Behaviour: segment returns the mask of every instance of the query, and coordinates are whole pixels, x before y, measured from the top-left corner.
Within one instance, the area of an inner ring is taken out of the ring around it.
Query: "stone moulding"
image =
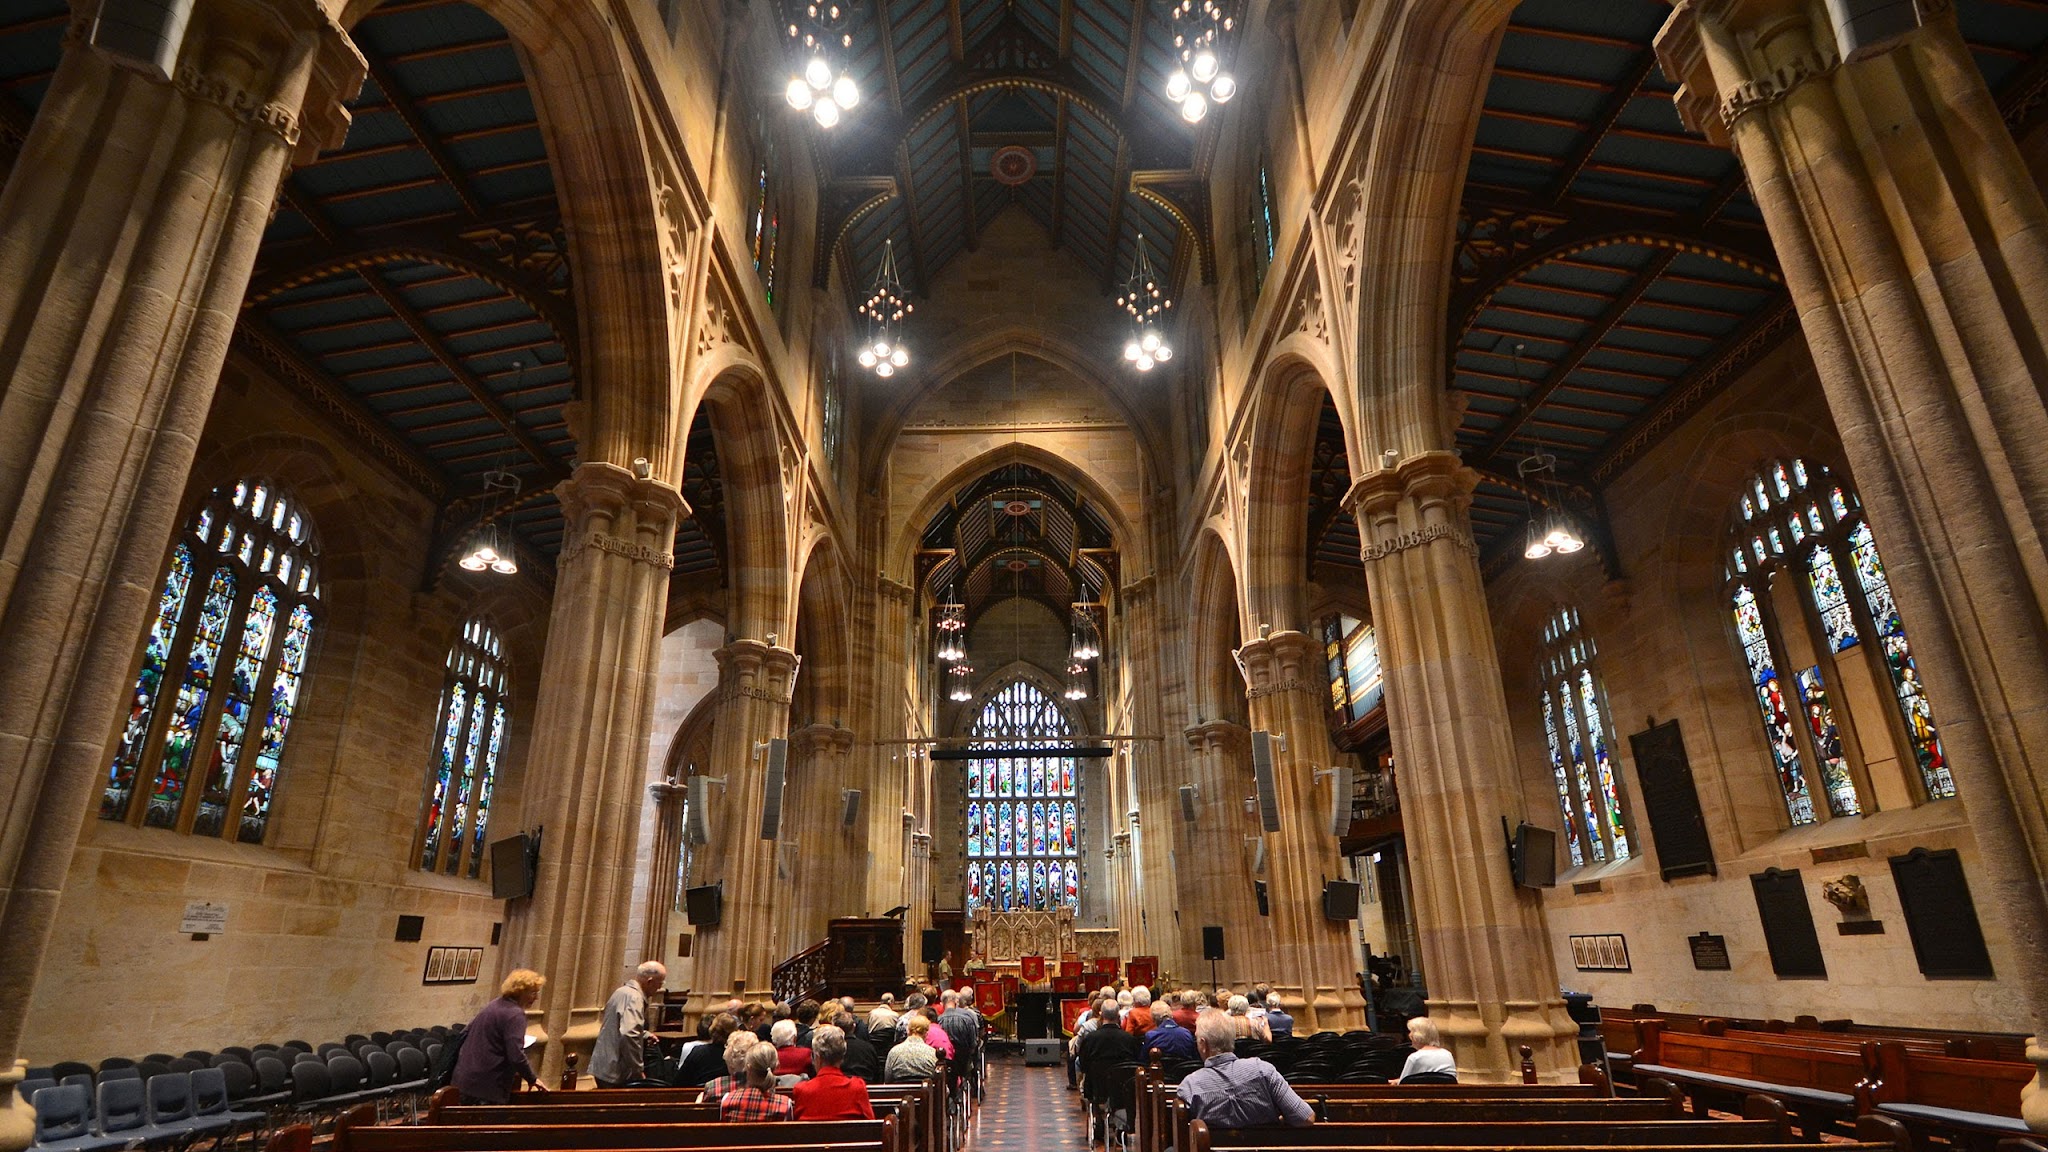
[[[592,529],[585,533],[562,551],[561,560],[565,562],[587,549],[594,549],[664,569],[674,569],[674,558],[672,552],[637,543]]]
[[[1368,564],[1413,548],[1420,547],[1439,539],[1449,539],[1462,550],[1475,556],[1479,553],[1476,544],[1470,535],[1458,527],[1447,524],[1435,524],[1367,545],[1362,550],[1362,559]]]

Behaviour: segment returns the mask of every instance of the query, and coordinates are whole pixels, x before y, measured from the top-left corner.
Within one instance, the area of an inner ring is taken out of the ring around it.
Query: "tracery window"
[[[1384,692],[1384,682],[1374,631],[1371,625],[1341,613],[1324,619],[1323,630],[1331,696],[1331,705],[1340,726],[1360,720],[1382,704]]]
[[[495,777],[509,725],[507,670],[501,638],[486,621],[471,619],[447,657],[447,681],[441,701],[439,727],[429,770],[420,828],[418,865],[421,870],[475,878],[480,875]]]
[[[123,729],[109,768],[100,811],[101,818],[261,844],[267,832],[285,742],[302,687],[319,602],[318,550],[310,522],[295,502],[273,485],[246,480],[213,490],[174,543]]]
[[[779,213],[774,189],[771,185],[770,171],[773,160],[773,144],[765,141],[756,150],[761,159],[757,165],[756,195],[749,223],[749,241],[753,264],[762,281],[767,302],[772,309],[775,304],[779,240]]]
[[[1820,464],[1796,459],[1771,462],[1750,480],[1732,513],[1726,574],[1737,639],[1754,689],[1791,824],[1874,811],[1878,796],[1894,780],[1927,800],[1951,798],[1957,793],[1878,550],[1855,493]]]
[[[985,905],[995,911],[1048,911],[1077,906],[1080,881],[1081,816],[1078,760],[1072,757],[992,757],[967,760],[967,900],[970,913]],[[1073,726],[1055,701],[1035,686],[1020,679],[989,697],[969,732],[975,750],[1022,747],[1063,749],[1072,747]]]
[[[1255,182],[1250,199],[1247,231],[1251,266],[1251,288],[1247,300],[1254,302],[1262,290],[1269,269],[1276,255],[1277,233],[1272,206],[1271,185],[1268,165],[1262,153],[1255,175]]]
[[[1540,673],[1543,685],[1542,709],[1548,749],[1563,820],[1567,848],[1574,867],[1629,859],[1632,853],[1613,749],[1614,732],[1601,683],[1593,666],[1596,648],[1584,633],[1577,609],[1561,606],[1545,621]]]

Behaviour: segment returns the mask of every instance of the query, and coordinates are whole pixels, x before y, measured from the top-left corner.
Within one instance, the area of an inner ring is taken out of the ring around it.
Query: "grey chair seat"
[[[1886,1103],[1879,1105],[1878,1112],[1909,1121],[1918,1121],[1948,1128],[1990,1132],[2023,1137],[2032,1135],[2024,1120],[2013,1117],[1909,1103]]]

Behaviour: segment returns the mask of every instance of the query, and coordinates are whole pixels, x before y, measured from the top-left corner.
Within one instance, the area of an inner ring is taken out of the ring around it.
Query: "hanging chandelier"
[[[1088,692],[1083,679],[1086,672],[1086,665],[1076,660],[1067,666],[1067,686],[1063,694],[1067,700],[1076,701],[1087,698]]]
[[[843,63],[835,70],[833,60],[851,58],[851,5],[849,0],[814,0],[806,5],[802,20],[788,24],[788,32],[801,63],[791,76],[785,89],[786,100],[796,111],[809,111],[820,128],[831,129],[860,102],[859,87]]]
[[[949,698],[956,702],[964,702],[971,699],[972,693],[968,678],[972,675],[974,669],[963,661],[953,664],[948,670],[951,677],[951,688],[948,694]]]
[[[1524,558],[1541,559],[1552,554],[1569,555],[1583,549],[1585,542],[1577,532],[1571,516],[1563,510],[1563,486],[1557,479],[1556,458],[1550,453],[1532,453],[1518,464],[1518,474],[1526,485],[1537,487],[1543,494],[1544,510],[1539,518],[1535,508],[1535,498],[1525,489],[1524,495],[1528,516],[1525,534]]]
[[[1085,599],[1086,592],[1084,588],[1084,599],[1073,605],[1072,645],[1070,651],[1071,659],[1077,663],[1093,660],[1101,654],[1095,638],[1095,629],[1092,612],[1093,605]]]
[[[460,568],[473,572],[489,571],[505,575],[515,574],[518,570],[510,531],[500,521],[497,513],[502,499],[509,500],[517,496],[523,486],[518,477],[506,469],[500,468],[484,474],[484,508],[480,524],[471,536],[469,551],[457,562]]]
[[[900,279],[893,253],[893,241],[885,241],[884,255],[870,297],[856,310],[868,319],[868,335],[858,354],[859,364],[885,379],[909,364],[909,355],[902,336],[905,318],[915,309],[907,300],[907,292]]]
[[[1205,117],[1211,105],[1225,104],[1235,95],[1236,79],[1223,67],[1223,34],[1234,30],[1234,19],[1225,13],[1223,4],[1215,0],[1179,0],[1172,12],[1175,47],[1181,62],[1167,78],[1166,97],[1178,106],[1183,119],[1192,125]]]
[[[1164,313],[1172,307],[1172,301],[1165,296],[1156,271],[1148,256],[1143,234],[1137,237],[1131,274],[1122,294],[1116,298],[1117,305],[1127,312],[1132,324],[1131,332],[1123,351],[1124,358],[1141,372],[1150,371],[1155,365],[1172,360],[1173,350],[1162,329]]]

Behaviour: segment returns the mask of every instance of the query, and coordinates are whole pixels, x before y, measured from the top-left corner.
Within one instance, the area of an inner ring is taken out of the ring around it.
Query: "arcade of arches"
[[[155,63],[106,34],[116,0],[17,0],[0,23],[0,1086],[35,1064],[468,1017],[514,966],[548,975],[533,1021],[548,1070],[593,1040],[604,999],[636,962],[662,958],[691,1009],[762,989],[837,918],[900,914],[910,972],[928,928],[948,942],[944,967],[1015,973],[1023,955],[1150,957],[1174,985],[1208,982],[1204,928],[1222,929],[1221,984],[1269,982],[1307,1030],[1426,1010],[1469,1078],[1506,1078],[1527,1044],[1544,1079],[1569,1079],[1579,1058],[1561,989],[1686,1012],[2048,1033],[2048,206],[2048,29],[2031,1],[1920,3],[1918,24],[1855,46],[1806,0],[1245,0],[1226,45],[1241,91],[1191,123],[1163,91],[1177,63],[1168,7],[1093,0],[855,0],[841,62],[863,98],[831,129],[784,98],[795,56],[785,0],[200,0]],[[868,302],[889,265],[901,279],[903,367],[875,372]],[[1144,263],[1172,357],[1127,358],[1129,281]],[[432,945],[479,948],[475,982],[422,970]],[[519,870],[518,834],[538,844],[530,894],[493,896]],[[716,885],[722,919],[693,925],[684,893]],[[1331,919],[1325,892],[1358,885],[1357,916]],[[1699,935],[1721,938],[1728,963],[1694,962]],[[2048,1092],[2036,1078],[2027,1119],[2048,1131]],[[1779,947],[1803,906],[1811,948]]]

